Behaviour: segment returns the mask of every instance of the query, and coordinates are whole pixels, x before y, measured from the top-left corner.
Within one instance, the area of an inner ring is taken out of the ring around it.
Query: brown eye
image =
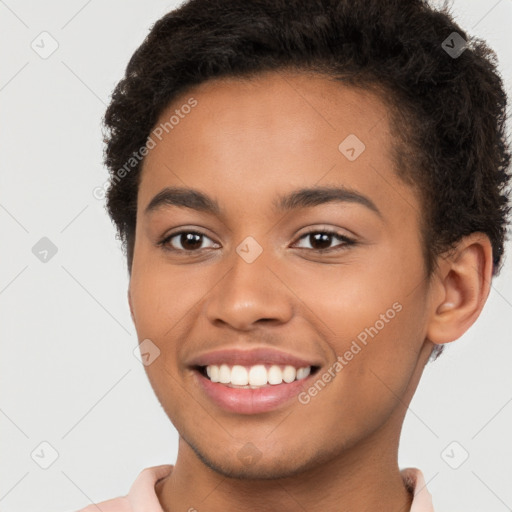
[[[300,247],[312,250],[322,252],[322,251],[337,250],[343,249],[355,243],[355,241],[345,236],[332,231],[323,230],[321,231],[311,231],[301,236],[299,240],[305,240],[309,243],[309,247]],[[336,239],[340,240],[342,243],[331,248],[332,241]]]
[[[176,232],[168,236],[158,244],[164,247],[166,250],[189,252],[195,252],[207,247],[202,247],[203,243],[206,239],[212,242],[209,247],[217,245],[208,237],[202,233],[194,231],[179,231],[181,232]]]

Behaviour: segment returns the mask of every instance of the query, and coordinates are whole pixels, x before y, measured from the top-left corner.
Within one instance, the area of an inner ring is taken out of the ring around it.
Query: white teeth
[[[255,386],[262,386],[267,384],[267,371],[264,365],[255,365],[250,368],[248,376],[248,381],[250,385]]]
[[[219,382],[225,384],[227,384],[231,382],[231,370],[229,366],[225,364],[222,364],[219,369]]]
[[[212,382],[218,382],[236,387],[254,388],[280,384],[284,381],[286,383],[290,383],[296,380],[305,379],[311,373],[311,367],[302,367],[297,369],[291,365],[287,365],[283,367],[276,365],[272,365],[268,368],[262,364],[247,367],[240,365],[234,365],[231,367],[226,364],[219,365],[210,365],[206,367],[206,374]]]
[[[306,367],[304,368],[299,368],[297,371],[297,380],[300,380],[307,377],[310,373],[311,369],[311,367]]]
[[[274,365],[269,368],[268,373],[268,383],[272,385],[281,384],[283,380],[283,376],[282,371],[280,367],[276,365]]]
[[[287,383],[293,382],[295,380],[296,376],[296,369],[292,366],[288,365],[284,367],[283,376],[283,380]]]
[[[219,372],[220,374],[219,367],[217,366],[208,366],[206,370],[209,377],[212,382],[219,382]],[[209,369],[209,374],[208,372]]]
[[[231,370],[231,383],[235,385],[243,385],[241,386],[247,385],[249,381],[248,378],[248,373],[246,368],[242,366],[238,365],[234,365]]]

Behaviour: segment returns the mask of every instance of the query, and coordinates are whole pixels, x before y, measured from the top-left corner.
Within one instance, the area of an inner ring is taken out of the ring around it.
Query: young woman
[[[432,501],[419,468],[398,468],[397,454],[403,419],[427,362],[439,356],[444,345],[457,339],[477,320],[502,262],[508,207],[506,189],[510,159],[504,127],[506,97],[489,48],[481,41],[475,42],[443,11],[436,11],[423,0],[190,0],[158,21],[131,60],[106,112],[106,163],[112,174],[106,204],[126,250],[130,281],[128,297],[146,371],[158,399],[180,436],[176,463],[144,469],[126,496],[99,504],[102,511],[355,511],[433,511]]]

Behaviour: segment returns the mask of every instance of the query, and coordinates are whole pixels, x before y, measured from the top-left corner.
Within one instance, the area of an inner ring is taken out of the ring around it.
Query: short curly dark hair
[[[435,9],[425,0],[189,0],[157,21],[144,41],[129,61],[124,77],[116,87],[105,115],[105,163],[111,173],[107,194],[107,210],[116,226],[131,271],[135,234],[137,196],[142,158],[132,158],[145,145],[163,110],[179,95],[192,87],[215,77],[249,78],[267,71],[291,70],[318,73],[348,85],[375,91],[389,108],[397,142],[393,148],[398,176],[420,193],[424,213],[421,230],[427,277],[432,275],[437,259],[464,236],[477,231],[488,235],[493,249],[493,276],[498,274],[503,253],[509,207],[510,151],[506,136],[506,97],[495,54],[482,40],[469,37],[454,21],[448,5]]]

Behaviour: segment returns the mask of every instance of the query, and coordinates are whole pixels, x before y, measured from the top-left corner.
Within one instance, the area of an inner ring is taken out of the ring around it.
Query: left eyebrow
[[[310,207],[333,202],[344,202],[360,204],[372,211],[382,218],[382,214],[372,200],[356,191],[345,187],[315,187],[313,188],[303,188],[285,195],[278,196],[273,202],[274,209],[281,212]],[[195,189],[179,187],[166,187],[156,194],[144,210],[145,214],[158,210],[165,206],[174,206],[192,209],[219,216],[221,215],[221,208],[216,200]]]
[[[322,204],[334,202],[347,202],[356,203],[366,207],[382,218],[382,214],[378,208],[372,200],[356,191],[345,187],[316,187],[312,188],[305,188],[277,198],[273,203],[274,208],[280,211],[289,211],[295,209],[316,206]]]

